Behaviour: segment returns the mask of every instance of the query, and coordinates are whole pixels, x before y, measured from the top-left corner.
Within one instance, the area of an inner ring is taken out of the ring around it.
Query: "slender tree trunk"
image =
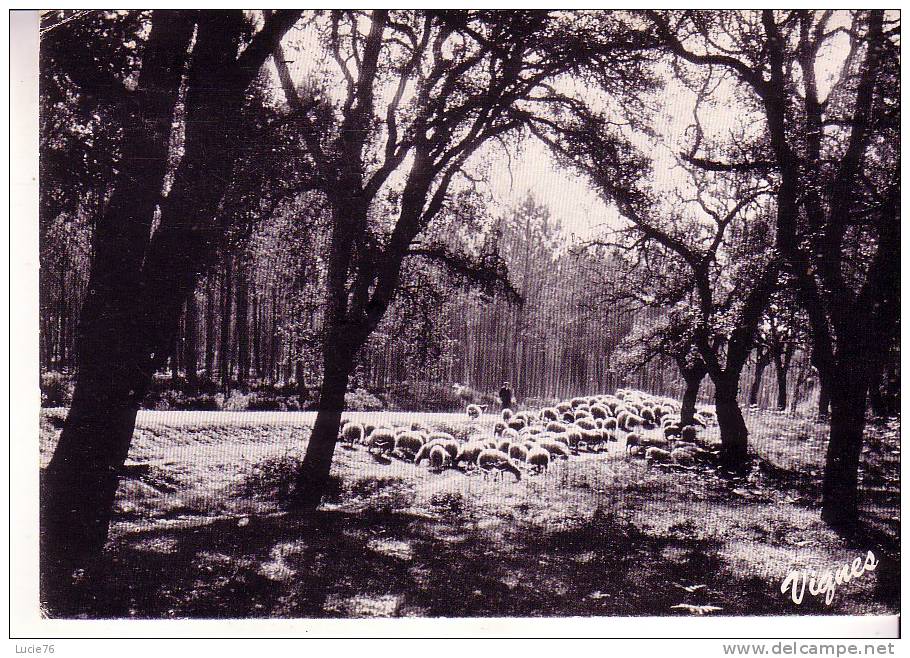
[[[250,368],[249,312],[248,278],[247,267],[242,261],[238,269],[236,310],[238,358],[238,382],[242,390],[246,390]]]
[[[206,346],[205,349],[205,368],[207,380],[211,383],[216,382],[214,369],[215,365],[216,332],[215,311],[215,276],[210,272],[206,286],[205,337]]]
[[[721,441],[721,459],[727,466],[736,467],[745,463],[747,459],[747,447],[748,431],[737,399],[738,389],[738,376],[727,374],[721,378],[714,380],[716,409]]]
[[[252,331],[252,362],[256,380],[262,379],[261,342],[261,311],[258,291],[254,291],[252,302],[253,328]]]
[[[317,508],[325,491],[330,472],[333,455],[339,432],[341,414],[344,409],[345,395],[353,366],[353,354],[350,348],[340,347],[336,349],[326,349],[323,360],[324,369],[317,416],[301,468],[297,475],[295,496],[298,507],[305,511],[311,511]],[[339,346],[339,341],[328,341],[327,346]]]
[[[851,372],[848,367],[843,367],[838,381],[831,386],[831,426],[823,485],[822,518],[833,527],[851,531],[858,519],[858,467],[861,454],[865,424],[866,394],[866,381],[861,373]]]
[[[749,406],[758,406],[758,398],[760,390],[763,373],[769,362],[769,358],[767,354],[762,352],[758,352],[757,356],[755,372],[749,395]]]
[[[221,389],[225,396],[229,395],[231,382],[231,362],[232,340],[231,332],[233,309],[233,269],[231,256],[227,253],[224,257],[222,272],[220,332],[219,373]]]
[[[198,305],[195,290],[187,298],[186,306],[185,327],[184,363],[187,385],[190,391],[194,392],[198,385]]]

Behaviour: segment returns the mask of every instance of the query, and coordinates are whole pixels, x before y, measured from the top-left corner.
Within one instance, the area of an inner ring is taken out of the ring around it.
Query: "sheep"
[[[479,405],[473,404],[468,404],[466,408],[466,412],[469,418],[474,419],[478,419],[481,415],[483,413],[483,409]]]
[[[393,431],[385,428],[376,428],[369,436],[367,440],[368,452],[378,451],[381,454],[387,452],[391,452],[395,446],[395,435]]]
[[[394,452],[404,458],[411,459],[414,455],[418,454],[425,445],[423,437],[420,433],[408,431],[400,434],[396,437],[394,445]]]
[[[654,436],[644,436],[640,438],[640,444],[644,447],[655,447],[666,450],[670,448],[670,442],[665,438]]]
[[[639,416],[634,414],[630,414],[625,417],[625,422],[620,424],[623,428],[629,431],[637,427],[641,427],[643,424],[643,419]]]
[[[561,457],[567,459],[571,454],[571,453],[567,445],[554,440],[546,439],[537,442],[538,447],[542,448],[552,455]]]
[[[573,423],[576,417],[574,412],[569,411],[562,414],[562,421],[566,423]]]
[[[680,465],[688,466],[694,464],[695,456],[695,452],[682,448],[675,448],[670,452],[670,456],[673,462]],[[655,448],[649,448],[649,450],[653,450]]]
[[[633,448],[641,445],[641,437],[636,432],[630,432],[626,437],[625,449],[624,449],[627,453],[631,452]]]
[[[414,458],[414,463],[418,464],[425,459],[428,459],[433,449],[438,446],[445,450],[451,459],[457,463],[457,457],[460,451],[459,443],[453,439],[433,439],[422,446]]]
[[[514,415],[513,411],[512,410],[508,408],[504,408],[501,413],[501,414],[503,421],[508,422]]]
[[[419,432],[423,434],[428,434],[431,430],[421,421],[417,420],[412,422],[410,426],[410,430],[414,432]]]
[[[546,427],[546,431],[552,433],[559,433],[567,431],[567,426],[563,423],[557,421],[553,421],[548,423]]]
[[[515,475],[516,481],[521,480],[521,472],[511,461],[508,456],[497,450],[489,449],[484,449],[477,455],[476,464],[485,474],[495,471],[501,476],[503,472],[508,471]]]
[[[568,444],[572,448],[577,448],[579,444],[582,440],[583,435],[581,430],[575,427],[571,427],[565,434]]]
[[[540,415],[542,420],[553,421],[558,421],[560,417],[559,413],[556,409],[551,407],[548,407],[541,410]]]
[[[500,435],[504,430],[508,428],[507,422],[503,421],[496,421],[494,428],[494,435]]]
[[[610,417],[604,420],[602,424],[602,429],[606,431],[615,431],[618,427],[618,423],[616,418]]]
[[[570,399],[569,403],[573,409],[576,409],[587,402],[586,398],[577,397]]]
[[[485,450],[492,449],[483,441],[471,441],[463,444],[459,447],[455,458],[453,461],[456,467],[462,462],[466,462],[471,465],[476,464],[479,454]]]
[[[617,413],[615,419],[618,427],[625,430],[625,423],[630,414],[626,409],[623,409]]]
[[[561,402],[556,405],[556,410],[559,414],[563,414],[572,410],[571,404],[567,402]]]
[[[646,407],[641,410],[641,417],[643,421],[650,423],[655,423],[655,416],[653,411],[651,407]]]
[[[371,423],[367,423],[363,425],[364,431],[364,439],[370,435],[378,427]]]
[[[579,428],[589,430],[593,430],[598,428],[597,423],[589,418],[582,418],[576,420],[575,425]]]
[[[526,461],[529,453],[529,449],[525,446],[517,443],[511,445],[508,452],[509,457],[514,460],[519,461]]]
[[[591,406],[590,411],[591,415],[596,419],[606,419],[610,414],[605,406],[599,404],[595,404]]]
[[[551,461],[550,454],[547,450],[538,447],[530,451],[527,455],[527,462],[535,471],[539,472],[547,469]]]
[[[680,435],[681,429],[679,425],[671,423],[663,427],[663,432],[664,436],[669,439],[671,437]]]
[[[511,428],[507,428],[506,430],[501,433],[501,438],[511,440],[509,441],[514,441],[518,440],[520,436],[520,432],[517,431]]]
[[[602,431],[596,430],[581,430],[581,442],[589,450],[595,447],[599,447],[604,441],[604,435]]]
[[[694,442],[697,437],[698,433],[697,428],[692,425],[687,425],[681,429],[680,434],[682,440],[690,442]]]
[[[508,427],[517,431],[522,429],[528,424],[522,419],[514,418],[508,422]]]
[[[693,423],[702,427],[707,427],[708,423],[706,419],[699,413],[693,414]]]
[[[645,458],[647,462],[667,462],[671,461],[671,454],[669,451],[655,447],[648,447],[645,452]]]
[[[426,442],[430,442],[435,440],[454,441],[457,439],[451,434],[446,432],[440,431],[435,431],[426,436]]]
[[[508,454],[510,448],[512,444],[512,441],[508,439],[501,439],[497,444],[496,449],[503,453]]]
[[[592,419],[590,412],[580,409],[575,411],[574,415],[575,421],[582,419]]]
[[[446,467],[451,460],[450,454],[440,445],[435,445],[431,450],[429,456],[430,466],[432,470],[441,471]]]
[[[365,434],[364,428],[362,424],[353,422],[347,422],[342,428],[341,433],[341,437],[344,443],[351,445],[355,443],[360,443],[363,441]]]

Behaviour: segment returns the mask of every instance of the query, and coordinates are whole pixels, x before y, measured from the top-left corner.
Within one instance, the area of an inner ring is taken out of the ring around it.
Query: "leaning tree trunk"
[[[847,366],[839,368],[839,379],[831,384],[831,396],[830,437],[827,451],[822,500],[822,518],[833,527],[848,531],[854,528],[858,517],[858,467],[862,449],[865,418],[867,387],[866,377]]]
[[[320,503],[328,483],[334,451],[338,437],[341,417],[345,403],[345,395],[354,363],[352,348],[341,346],[337,339],[326,343],[327,347],[323,359],[324,369],[317,416],[301,467],[296,478],[295,502],[297,507],[303,511],[314,511]]]
[[[106,210],[95,231],[92,270],[80,320],[77,377],[73,400],[61,437],[43,477],[41,501],[41,572],[43,600],[53,605],[72,584],[73,570],[100,552],[105,543],[120,470],[130,445],[138,406],[148,384],[137,365],[142,357],[136,334],[142,309],[135,304],[140,291],[140,273],[155,207],[159,200],[166,170],[171,122],[193,26],[180,12],[157,11],[153,14],[152,29],[145,51],[136,97],[144,116],[126,121],[119,175]]]
[[[188,81],[185,150],[168,197],[161,199],[172,119],[194,25],[184,12],[155,10],[151,34],[144,54],[139,84],[155,92],[135,98],[144,116],[131,123],[122,147],[121,170],[105,215],[97,228],[89,295],[81,315],[79,372],[71,411],[42,483],[42,583],[46,600],[53,608],[72,587],[75,568],[93,566],[106,541],[119,476],[130,446],[137,409],[157,368],[163,367],[185,297],[193,290],[203,268],[211,258],[218,230],[208,223],[215,216],[236,158],[236,122],[251,73],[211,83],[212,74],[233,68],[245,20],[241,11],[196,12],[196,38]],[[158,205],[162,209],[158,228],[151,234],[152,218]],[[158,128],[157,139],[149,140],[144,131]]]
[[[748,433],[737,397],[738,391],[738,377],[728,374],[715,380],[715,398],[717,418],[720,431],[721,445],[721,461],[729,467],[739,467],[747,461],[747,445]]]

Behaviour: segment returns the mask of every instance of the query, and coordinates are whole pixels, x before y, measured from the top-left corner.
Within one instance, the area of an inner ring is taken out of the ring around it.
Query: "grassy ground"
[[[757,467],[748,478],[728,479],[706,468],[666,470],[624,457],[622,440],[600,455],[581,455],[554,465],[547,474],[497,480],[450,469],[438,474],[406,462],[379,463],[363,449],[337,449],[330,495],[320,512],[306,517],[286,511],[282,504],[314,419],[313,413],[140,412],[130,457],[132,475],[121,480],[109,546],[100,569],[108,577],[56,615],[84,617],[182,618],[295,617],[769,614],[893,614],[899,606],[899,429],[896,423],[871,428],[863,471],[865,536],[845,541],[820,522],[817,502],[827,427],[781,415],[755,413],[748,418]],[[835,568],[872,549],[881,562],[876,570],[839,587],[831,606],[810,595],[797,607],[779,589],[788,570]],[[455,414],[391,414],[391,422],[419,420],[431,426],[465,433],[471,421]],[[65,410],[44,410],[41,419],[41,465],[49,460]],[[374,420],[389,414],[349,414]]]

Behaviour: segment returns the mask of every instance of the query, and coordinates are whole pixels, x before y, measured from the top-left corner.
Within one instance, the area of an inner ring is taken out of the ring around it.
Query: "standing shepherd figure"
[[[501,403],[503,409],[512,408],[512,404],[513,392],[508,382],[504,382],[499,392],[499,396]]]

